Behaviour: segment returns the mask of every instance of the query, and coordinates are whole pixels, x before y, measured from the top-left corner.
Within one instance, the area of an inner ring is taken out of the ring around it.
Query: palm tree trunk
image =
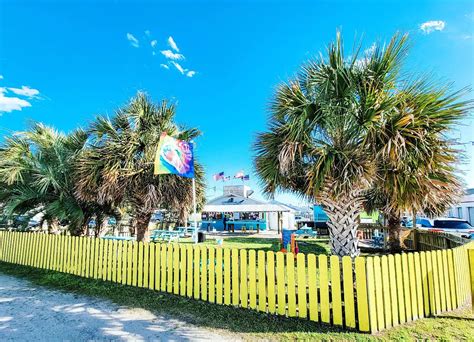
[[[356,191],[346,196],[341,196],[336,200],[334,200],[328,196],[321,195],[318,201],[321,204],[329,219],[327,223],[329,229],[330,239],[331,253],[340,256],[349,256],[353,257],[358,256],[360,252],[358,246],[357,232],[359,224],[359,215],[363,204],[363,200]]]
[[[395,212],[391,211],[386,213],[388,224],[388,236],[389,234],[388,244],[391,252],[394,253],[400,252],[402,250],[401,245],[400,238],[401,226],[401,222],[400,215]]]
[[[141,241],[143,242],[147,240],[148,238],[148,226],[151,218],[152,212],[148,213],[138,212],[135,218],[136,231],[137,241]]]

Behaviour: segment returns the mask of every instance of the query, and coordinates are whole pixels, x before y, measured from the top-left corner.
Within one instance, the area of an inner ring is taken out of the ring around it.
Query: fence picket
[[[186,286],[187,282],[186,275],[187,271],[186,266],[187,259],[186,258],[186,251],[187,251],[185,246],[180,246],[180,270],[181,274],[180,279],[180,295],[185,297],[186,293]]]
[[[294,262],[295,258],[294,254],[290,252],[286,254],[287,258],[287,285],[288,317],[296,317],[296,301],[295,278],[295,273]]]
[[[328,259],[326,255],[321,255],[318,257],[319,261],[319,279],[320,297],[321,317],[321,321],[325,323],[330,323],[330,311],[329,292],[328,269]]]
[[[175,244],[173,250],[173,268],[174,272],[173,277],[174,282],[173,289],[174,289],[173,293],[177,295],[180,293],[180,248],[178,244]]]
[[[237,306],[239,306],[240,301],[239,290],[240,283],[239,274],[239,250],[237,249],[232,249],[231,254],[232,252],[232,268],[231,272],[232,282],[232,305]]]
[[[343,273],[344,295],[345,317],[345,323],[346,327],[352,328],[356,328],[355,310],[354,297],[354,290],[353,273],[352,260],[348,255],[342,258]]]
[[[207,264],[207,249],[204,245],[201,250],[201,258],[202,262],[201,263],[202,267],[201,274],[201,299],[203,300],[207,300],[207,287],[208,283]],[[234,273],[234,268],[233,266],[232,272]],[[238,306],[238,302],[237,300],[237,304]]]
[[[267,282],[268,286],[267,290],[268,312],[272,314],[276,313],[276,303],[275,280],[275,257],[274,252],[268,250],[267,255]]]
[[[414,259],[414,255],[413,253],[409,253],[407,257],[408,261],[408,264],[410,288],[411,309],[412,319],[415,320],[418,318],[417,295],[416,281],[415,268]]]
[[[231,274],[230,253],[230,249],[224,249],[224,304],[226,305],[230,305],[231,303]],[[255,261],[254,263],[254,268],[255,266]]]
[[[276,253],[277,269],[277,300],[278,304],[277,307],[277,311],[279,315],[286,315],[286,289],[285,287],[286,283],[285,274],[284,259],[284,255],[281,251]]]
[[[216,251],[216,303],[218,304],[222,304],[223,302],[223,276],[222,278],[223,272],[223,252],[222,248],[217,248]]]
[[[403,275],[403,284],[404,298],[405,304],[404,302],[406,313],[406,318],[407,322],[411,321],[413,319],[412,312],[411,294],[410,287],[410,275],[408,259],[407,254],[402,254],[402,269],[404,270]]]
[[[443,276],[445,292],[446,300],[446,310],[450,310],[452,309],[451,300],[451,295],[449,279],[448,260],[446,249],[441,252],[442,263],[443,269]]]
[[[339,257],[333,254],[330,258],[330,264],[331,286],[332,313],[333,321],[333,325],[343,325],[342,303],[341,292],[341,271],[340,266]]]
[[[249,306],[252,310],[257,308],[256,297],[257,288],[256,279],[256,253],[254,249],[248,251],[249,257],[248,275],[249,281],[248,285],[249,299]]]
[[[168,243],[166,254],[167,279],[167,283],[166,290],[169,294],[173,292],[173,251],[174,247],[172,243]],[[200,251],[199,247],[196,247],[195,249],[198,256],[197,260],[200,260],[199,255],[200,255]],[[199,287],[197,297],[195,296],[196,299],[199,299]],[[199,273],[196,282],[199,283]],[[199,272],[199,264],[197,268],[198,269],[198,273]]]
[[[306,274],[306,264],[305,255],[302,253],[298,253],[297,258],[297,282],[298,304],[298,316],[301,318],[307,318],[307,297]],[[267,283],[270,284],[270,278]]]
[[[367,289],[367,279],[365,261],[364,257],[356,257],[354,262],[355,264],[356,284],[357,304],[357,314],[359,326],[359,330],[363,332],[370,332],[369,311]]]

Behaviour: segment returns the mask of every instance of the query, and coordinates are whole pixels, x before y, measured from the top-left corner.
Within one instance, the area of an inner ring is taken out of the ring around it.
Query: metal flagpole
[[[196,188],[195,183],[195,179],[193,176],[192,181],[193,200],[193,206],[194,212],[193,216],[194,226],[194,243],[196,243],[197,245],[198,239],[197,219],[196,217],[197,215],[196,194]]]

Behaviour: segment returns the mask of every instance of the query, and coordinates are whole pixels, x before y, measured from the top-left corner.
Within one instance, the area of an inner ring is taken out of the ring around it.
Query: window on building
[[[474,207],[468,207],[468,220],[471,225],[474,225]]]
[[[462,218],[462,207],[458,207],[456,208],[457,210],[457,218]]]

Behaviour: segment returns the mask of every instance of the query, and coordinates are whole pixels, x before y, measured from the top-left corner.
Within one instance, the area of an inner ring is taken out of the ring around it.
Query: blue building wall
[[[320,205],[314,205],[313,209],[314,217],[314,221],[319,222],[324,222],[328,221],[328,217]]]

